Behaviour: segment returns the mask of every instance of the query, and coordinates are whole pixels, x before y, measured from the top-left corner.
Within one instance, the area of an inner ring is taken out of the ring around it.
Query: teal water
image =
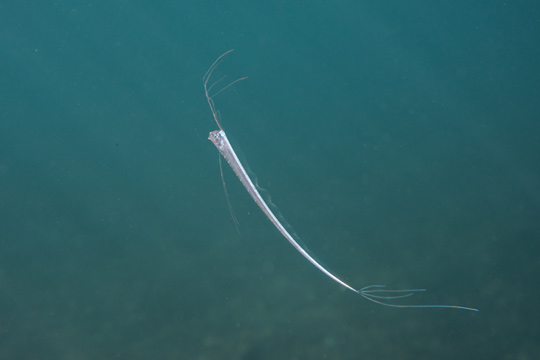
[[[536,2],[319,2],[188,2],[82,1],[40,2],[21,1],[0,3],[0,186],[0,359],[499,359],[535,359],[540,350],[537,275],[540,269],[540,143],[540,47],[540,5]],[[301,257],[269,223],[228,168],[224,168],[230,199],[239,222],[240,236],[231,220],[219,173],[218,153],[206,137],[216,127],[204,97],[201,78],[217,56],[234,47],[216,75],[248,78],[215,98],[227,133],[237,141],[254,174],[309,249],[319,260],[354,287],[383,283],[393,288],[426,288],[430,290],[402,303],[452,304],[480,308],[480,313],[438,309],[394,309],[378,306],[340,288]]]

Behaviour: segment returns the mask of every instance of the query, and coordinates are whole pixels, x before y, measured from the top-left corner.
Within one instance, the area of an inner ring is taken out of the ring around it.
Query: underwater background
[[[2,1],[0,10],[0,359],[430,359],[537,359],[540,352],[540,320],[538,276],[540,263],[540,4],[536,1],[376,1],[42,1]],[[461,305],[479,308],[479,312],[443,309],[395,309],[374,304],[337,285],[305,260],[268,221],[224,161],[223,173],[240,232],[235,229],[222,185],[217,150],[206,137],[217,128],[203,93],[202,78],[214,59],[232,48],[214,77],[228,76],[221,84],[245,76],[249,77],[214,97],[224,127],[280,211],[313,255],[354,288],[381,283],[393,289],[424,288],[428,291],[392,303]]]

